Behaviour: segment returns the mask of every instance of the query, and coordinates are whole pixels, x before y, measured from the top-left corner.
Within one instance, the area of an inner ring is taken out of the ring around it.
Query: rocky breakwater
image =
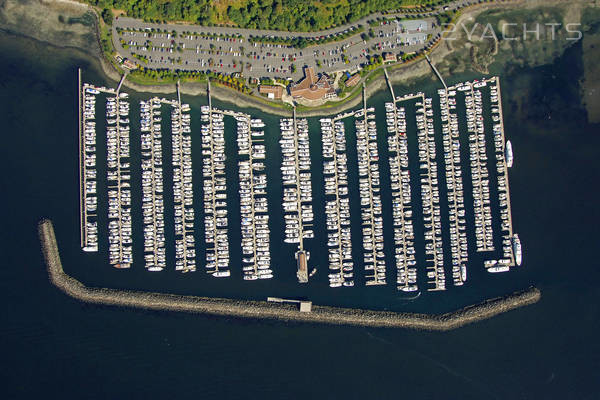
[[[358,326],[404,328],[442,331],[449,330],[492,317],[505,312],[538,302],[542,293],[536,288],[532,287],[527,290],[487,301],[477,305],[467,307],[454,312],[438,315],[376,311],[313,305],[312,312],[299,312],[296,307],[285,304],[192,296],[186,296],[158,293],[120,290],[105,288],[90,288],[66,274],[63,270],[53,226],[51,220],[44,220],[39,223],[38,230],[50,280],[56,286],[68,295],[84,302],[125,307],[239,317],[248,318]]]

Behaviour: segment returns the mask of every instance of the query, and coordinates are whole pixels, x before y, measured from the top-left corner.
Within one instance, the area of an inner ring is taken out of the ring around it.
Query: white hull
[[[506,143],[505,151],[505,155],[507,167],[512,167],[513,163],[513,156],[512,145],[509,139]]]
[[[519,234],[514,234],[513,239],[513,249],[515,258],[515,262],[517,266],[520,266],[522,262],[522,249],[520,239],[518,235]]]
[[[510,270],[511,269],[507,266],[494,266],[496,267],[491,267],[486,270],[491,273],[495,273],[506,272]]]

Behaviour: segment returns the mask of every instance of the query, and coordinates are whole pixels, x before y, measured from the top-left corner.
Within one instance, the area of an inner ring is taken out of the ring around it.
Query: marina
[[[311,279],[317,285],[327,282],[329,288],[393,287],[395,292],[413,293],[446,291],[446,276],[451,273],[453,286],[460,287],[467,283],[467,268],[495,273],[508,271],[523,259],[519,236],[513,232],[507,171],[513,160],[512,147],[505,138],[498,78],[486,80],[460,83],[438,90],[439,107],[424,92],[395,96],[391,85],[392,100],[384,104],[386,166],[380,163],[377,111],[363,100],[362,108],[318,119],[315,132],[309,119],[292,116],[280,119],[276,142],[281,153],[280,170],[282,197],[281,212],[271,214],[268,202],[274,201],[267,188],[269,155],[273,148],[266,139],[271,131],[263,120],[248,113],[214,107],[208,89],[208,104],[200,107],[198,128],[194,128],[193,110],[177,94],[177,99],[153,98],[140,101],[140,158],[130,155],[129,95],[107,88],[81,83],[80,141],[81,207],[81,246],[85,251],[97,251],[100,237],[96,230],[98,197],[95,176],[95,108],[97,95],[106,95],[108,235],[108,260],[117,268],[131,268],[134,254],[132,213],[131,160],[141,169],[141,225],[145,270],[195,272],[197,253],[205,254],[204,270],[214,278],[241,276],[243,281],[276,279],[293,265],[297,282],[308,283],[324,261],[328,272]],[[321,141],[322,173],[318,207],[325,217],[323,228],[314,229],[313,166],[310,148],[314,139]],[[165,198],[163,176],[168,176],[162,157],[164,106],[170,107],[170,129],[164,139],[171,143],[173,200]],[[202,169],[202,209],[195,210],[192,160],[195,155],[191,144],[197,133]],[[462,177],[468,168],[472,177],[472,204],[467,204]],[[197,214],[204,222],[204,244],[196,243],[194,220]],[[293,263],[281,256],[281,245],[297,245]],[[321,251],[309,269],[310,255],[304,240],[322,237],[309,247]],[[496,252],[492,224],[500,226],[502,250]],[[240,247],[230,248],[230,236],[239,222]],[[472,251],[487,253],[483,266],[471,263]],[[487,160],[486,134],[493,138],[494,160]],[[389,282],[388,260],[395,264],[395,283]],[[281,226],[279,244],[271,239],[273,226]],[[239,185],[228,195],[229,179],[238,179]],[[173,208],[173,221],[166,220],[165,207]],[[169,245],[174,247],[173,265],[169,257]],[[494,175],[489,175],[488,166],[496,166]],[[174,235],[170,240],[167,229],[172,225]],[[359,188],[353,200],[351,186]],[[382,186],[381,174],[385,172],[387,176]],[[352,245],[361,237],[362,246]],[[475,223],[469,227],[469,214]],[[279,250],[273,257],[273,245]],[[466,153],[469,163],[462,162]]]

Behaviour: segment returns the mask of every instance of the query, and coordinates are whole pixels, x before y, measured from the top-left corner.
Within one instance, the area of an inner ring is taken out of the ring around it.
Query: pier
[[[393,102],[385,104],[388,135],[388,148],[389,154],[391,191],[392,195],[394,238],[395,249],[394,253],[397,277],[396,279],[397,289],[406,292],[418,291],[416,262],[414,244],[414,231],[411,219],[412,215],[410,178],[408,150],[408,143],[406,133],[405,108],[397,106],[393,90],[390,84],[390,92]]]
[[[366,281],[366,285],[386,285],[386,269],[384,249],[382,209],[379,183],[379,178],[376,122],[373,115],[368,114],[374,110],[367,109],[365,85],[363,83],[363,109],[355,115],[355,126],[356,130],[360,196],[361,200],[361,211],[364,255],[363,257]]]
[[[239,155],[248,157],[238,163],[240,188],[240,206],[242,245],[242,269],[244,273],[244,280],[269,279],[273,277],[273,272],[270,268],[271,259],[269,245],[270,230],[268,224],[269,217],[267,199],[265,166],[263,161],[266,156],[266,150],[263,143],[264,131],[255,129],[264,128],[264,123],[259,119],[251,119],[250,115],[229,111],[223,111],[224,114],[234,118],[237,122],[237,139]]]
[[[201,130],[202,136],[204,205],[205,239],[207,247],[206,252],[206,272],[215,277],[230,277],[229,264],[229,254],[227,208],[225,164],[225,146],[223,113],[213,108],[210,93],[210,82],[207,87],[208,105],[201,108],[203,125]]]
[[[314,237],[314,232],[311,227],[314,217],[312,206],[311,166],[308,129],[308,123],[306,119],[297,120],[294,107],[292,118],[284,118],[280,120],[281,137],[280,141],[283,159],[281,168],[283,183],[283,203],[285,223],[285,243],[298,243],[298,250],[295,255],[297,262],[297,276],[300,283],[308,283],[308,260],[310,256],[309,252],[304,249],[304,239]]]
[[[390,79],[386,68],[383,68],[386,81],[392,98],[394,101],[395,102],[396,97],[395,97],[393,88],[392,83]]]
[[[455,90],[441,89],[438,92],[440,102],[442,126],[442,134],[444,150],[444,161],[446,173],[446,180],[449,215],[453,284],[457,286],[462,286],[467,278],[468,245],[467,241],[463,185],[462,178],[460,148],[460,134],[458,124],[458,117],[455,111],[456,107]]]
[[[107,126],[107,164],[109,223],[109,263],[116,268],[130,268],[133,261],[132,236],[130,172],[130,148],[129,105],[126,93],[119,93],[114,89],[98,88],[99,91],[115,96],[107,98],[106,108]]]
[[[442,76],[430,59],[426,53],[425,52],[425,57],[427,61],[438,78],[444,87],[444,89],[448,90],[448,88]]]
[[[177,101],[174,105],[171,113],[172,143],[173,182],[175,229],[175,269],[184,273],[196,271],[195,260],[194,219],[192,169],[191,142],[191,131],[189,109],[189,105],[183,104],[181,100],[178,80],[177,85]]]
[[[328,233],[328,257],[330,274],[328,275],[330,287],[354,286],[350,217],[349,193],[348,186],[345,130],[343,122],[339,120],[334,121],[324,117],[321,121],[321,135],[323,147],[322,151],[324,161],[323,165],[326,202],[325,206],[326,216],[326,225]]]
[[[469,135],[469,139],[470,159],[474,202],[477,248],[477,252],[488,252],[494,250],[489,187],[489,173],[487,169],[487,160],[485,140],[485,131],[483,121],[481,91],[475,90],[472,83],[466,83],[467,88],[465,98],[467,118],[467,128]]]
[[[436,291],[445,290],[445,277],[441,228],[441,217],[437,170],[435,139],[435,134],[433,125],[431,100],[421,93],[421,100],[415,103],[417,108],[416,113],[418,147],[419,151],[420,169],[424,171],[420,175],[422,204],[423,208],[423,218],[425,229],[425,254],[430,257],[426,261],[430,263],[427,267],[428,284],[432,285],[427,291]]]
[[[162,147],[161,120],[161,100],[153,97],[150,101],[140,101],[141,144],[142,190],[142,210],[144,225],[144,256],[146,269],[150,271],[162,271],[166,266],[164,215]]]
[[[95,112],[96,96],[99,92],[86,84],[82,84],[81,69],[78,69],[78,119],[79,175],[80,245],[85,252],[98,252],[97,201],[97,180],[96,157],[96,131]]]
[[[115,92],[118,95],[120,92],[120,90],[129,71],[127,70],[125,70],[124,74],[122,76]]]
[[[503,257],[499,260],[491,260],[486,262],[489,271],[494,271],[503,272],[509,267],[513,267],[517,265],[515,253],[513,245],[514,235],[513,229],[507,159],[505,143],[506,142],[503,119],[500,80],[498,76],[487,80],[486,82],[492,85],[490,91],[492,107],[497,109],[496,111],[492,110],[492,118],[495,122],[494,129],[495,157],[496,157],[498,176],[498,188],[499,200],[501,211],[501,230],[506,233],[503,236]]]

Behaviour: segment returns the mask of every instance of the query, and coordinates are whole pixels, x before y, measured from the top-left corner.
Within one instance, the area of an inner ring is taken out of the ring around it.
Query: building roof
[[[404,20],[399,23],[401,24],[402,28],[408,31],[421,31],[429,29],[429,25],[427,21],[425,20]]]
[[[360,74],[357,73],[352,76],[346,81],[346,86],[349,87],[356,85],[360,80],[361,79]]]
[[[138,68],[138,65],[131,61],[132,60],[126,59],[125,59],[122,64],[125,68],[133,70]]]
[[[281,99],[283,92],[283,88],[282,86],[274,85],[260,85],[259,88],[259,93],[263,94],[267,94],[269,98]]]
[[[335,91],[331,86],[326,76],[323,74],[317,77],[312,67],[305,67],[304,70],[305,77],[301,81],[296,84],[293,84],[290,88],[290,94],[295,98],[304,98],[310,100],[319,100],[325,98],[331,97],[335,95]]]

